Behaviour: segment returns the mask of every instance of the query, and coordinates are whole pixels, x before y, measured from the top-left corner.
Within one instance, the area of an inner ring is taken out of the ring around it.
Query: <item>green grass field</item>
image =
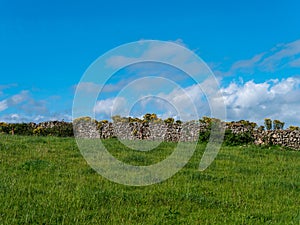
[[[151,224],[300,224],[300,152],[285,150],[278,147],[266,148],[252,146],[234,147],[222,147],[216,159],[206,171],[202,172],[197,170],[201,156],[206,144],[199,144],[194,155],[188,164],[174,176],[164,182],[150,186],[140,187],[125,186],[111,182],[92,170],[81,155],[74,138],[36,137],[29,137],[0,135],[0,224]],[[136,165],[149,165],[164,159],[173,151],[174,143],[162,143],[156,151],[142,152],[131,151],[125,148],[115,139],[105,140],[105,144],[114,156],[125,162]]]

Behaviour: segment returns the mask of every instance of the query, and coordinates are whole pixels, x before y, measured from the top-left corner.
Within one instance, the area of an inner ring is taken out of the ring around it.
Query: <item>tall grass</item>
[[[284,150],[278,147],[262,148],[254,146],[232,147],[222,147],[216,159],[210,167],[202,173],[197,170],[200,158],[205,148],[205,144],[199,144],[195,154],[187,165],[173,177],[159,184],[142,187],[125,186],[111,182],[102,177],[92,170],[81,155],[73,138],[37,137],[29,137],[0,135],[0,224],[300,224],[300,152]],[[127,149],[115,139],[103,140],[112,155],[123,161],[135,165],[150,165],[163,159],[173,152],[174,143],[162,143],[156,150],[147,152],[139,152]]]

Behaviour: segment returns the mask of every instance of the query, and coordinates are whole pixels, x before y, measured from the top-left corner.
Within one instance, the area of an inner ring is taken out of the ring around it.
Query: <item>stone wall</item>
[[[145,123],[133,122],[129,123],[119,122],[117,123],[111,123],[105,124],[100,127],[100,136],[103,138],[108,137],[111,135],[118,137],[120,139],[134,140],[137,139],[153,140],[162,141],[171,141],[175,142],[182,141],[197,141],[200,130],[205,131],[205,126],[199,123],[191,122],[180,124],[151,123]]]
[[[75,123],[74,122],[73,126],[76,137],[85,138],[100,138],[105,139],[115,137],[122,140],[132,140],[141,139],[145,140],[166,141],[171,141],[175,142],[182,141],[198,141],[199,131],[204,131],[207,129],[206,125],[202,124],[198,122],[189,122],[181,124],[150,123],[128,122],[129,123],[124,122],[96,124],[96,123],[88,121],[79,121]]]
[[[254,139],[254,143],[258,145],[267,145],[269,144],[278,145],[291,148],[293,149],[300,150],[300,131],[298,130],[275,130],[267,131],[255,130],[252,132]]]
[[[197,121],[192,121],[179,124],[156,123],[138,122],[121,122],[115,123],[107,122],[103,123],[91,120],[89,117],[82,120],[75,120],[73,123],[73,130],[76,137],[85,138],[100,138],[105,139],[115,137],[125,140],[134,140],[139,139],[159,141],[170,141],[174,142],[183,141],[198,141],[199,133],[207,131],[209,128],[208,124]],[[272,130],[270,131],[255,129],[249,124],[243,124],[239,122],[234,122],[228,123],[222,122],[221,125],[224,129],[231,130],[233,134],[241,134],[247,132],[251,134],[255,144],[260,145],[269,145],[269,144],[285,146],[293,149],[300,150],[300,130]],[[27,133],[31,130],[31,134],[40,135],[50,135],[47,133],[37,132],[42,131],[41,128],[49,128],[55,131],[54,135],[63,136],[56,132],[63,132],[66,127],[72,131],[72,123],[61,121],[50,121],[37,124],[33,123],[28,123],[27,128],[23,126],[17,127],[15,123],[14,127],[8,125],[10,124],[0,123],[0,133],[3,132],[14,134],[14,132],[19,133],[19,129],[24,128]],[[67,134],[69,136],[73,135],[73,132],[68,131]]]
[[[130,140],[143,139],[147,140],[168,141],[176,142],[179,141],[198,141],[199,132],[204,132],[208,130],[208,124],[197,121],[191,121],[180,124],[152,123],[130,122],[123,122],[113,123],[109,122],[105,123],[101,123],[94,121],[89,118],[86,118],[82,120],[75,120],[73,123],[73,130],[76,137],[87,138],[100,138],[105,139],[113,137],[116,137],[120,139]],[[285,146],[293,149],[300,150],[300,130],[272,130],[270,131],[255,129],[249,125],[236,122],[227,123],[223,122],[222,125],[226,130],[231,130],[233,134],[241,134],[247,132],[251,133],[255,144],[260,145],[267,145],[271,144]],[[61,121],[49,121],[37,124],[35,123],[28,123],[27,126],[34,131],[35,129],[42,128],[57,128],[72,127],[72,123]],[[0,127],[3,133],[4,127],[7,131],[14,131],[12,127],[8,129],[8,124],[0,123]],[[69,131],[67,135],[73,135]],[[59,128],[57,132],[61,131]],[[9,132],[13,134],[15,132]]]
[[[75,121],[77,122],[73,122],[73,130],[75,137],[80,138],[100,138],[100,133],[96,123],[92,121]],[[107,136],[101,138],[109,138],[113,136],[113,134],[110,134]]]
[[[175,142],[182,141],[197,141],[200,132],[204,132],[208,130],[208,125],[194,121],[178,124],[152,123],[126,122],[110,123],[111,122],[99,124],[92,122],[81,121],[73,124],[76,137],[89,138],[100,138],[105,139],[115,137],[122,140],[131,140],[142,139],[146,140],[169,141]],[[255,145],[266,145],[271,144],[285,146],[293,149],[300,150],[300,130],[276,130],[268,131],[256,129],[239,123],[221,123],[224,129],[231,130],[233,134],[241,134],[249,131],[253,137]]]

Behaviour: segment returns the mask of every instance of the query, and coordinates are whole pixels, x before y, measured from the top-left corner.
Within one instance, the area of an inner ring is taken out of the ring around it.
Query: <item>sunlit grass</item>
[[[169,179],[159,184],[142,187],[130,187],[110,182],[92,170],[81,155],[73,138],[38,137],[7,136],[3,134],[0,138],[0,224],[175,224],[300,224],[300,152],[284,150],[278,147],[268,148],[262,148],[254,146],[232,147],[222,147],[216,159],[206,171],[202,172],[198,171],[199,162],[205,148],[205,144],[199,144],[195,153],[188,164],[179,172]],[[103,141],[111,153],[120,160],[133,165],[148,165],[158,162],[171,154],[176,144],[172,143],[163,143],[153,151],[141,152],[128,149],[115,139]]]

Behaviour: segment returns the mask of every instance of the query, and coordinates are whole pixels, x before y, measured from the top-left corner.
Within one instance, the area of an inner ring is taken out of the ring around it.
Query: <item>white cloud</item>
[[[0,102],[0,121],[12,123],[31,122],[37,122],[55,120],[60,120],[71,121],[72,119],[70,113],[57,112],[51,112],[46,106],[50,103],[46,100],[37,100],[32,97],[29,91],[24,90],[16,94],[11,96],[1,101]],[[57,110],[55,107],[55,105],[53,110]],[[57,101],[57,96],[55,98]]]
[[[222,95],[221,101],[225,103],[227,114],[226,121],[239,120],[243,119],[256,122],[262,125],[264,118],[278,119],[287,123],[285,125],[300,125],[300,103],[299,99],[300,93],[300,77],[289,77],[289,78],[278,80],[279,79],[258,83],[253,81],[249,81],[242,84],[233,82],[227,86],[219,89],[220,96],[212,95],[210,100],[218,102],[220,99],[214,100]],[[180,119],[185,120],[198,118],[204,115],[211,116],[210,108],[211,102],[208,102],[205,94],[207,92],[198,85],[193,85],[183,89],[175,89],[168,94],[162,93],[161,94],[143,99],[141,103],[144,107],[148,104],[154,112],[160,114],[163,118],[181,116]],[[197,118],[193,113],[194,105],[198,112]],[[209,88],[209,80],[204,87]],[[211,91],[219,92],[217,89],[211,88]]]
[[[251,58],[252,59],[242,60],[238,61],[233,64],[230,70],[230,72],[231,74],[238,70],[242,70],[243,72],[247,71],[245,72],[253,71],[254,68],[253,68],[262,58],[265,53],[261,53],[261,54],[256,55]]]
[[[0,101],[0,112],[6,110],[8,107],[7,100],[4,100]]]
[[[290,67],[300,67],[300,40],[296,40],[296,41],[284,44],[279,44],[273,48],[265,52],[256,55],[250,59],[242,60],[238,61],[232,65],[229,71],[222,75],[234,75],[238,72],[252,73],[256,71],[268,72],[272,72],[279,69]]]
[[[120,80],[118,83],[114,84],[105,84],[102,90],[100,91],[105,92],[112,92],[119,91],[126,85],[130,82],[129,78],[128,80],[122,79],[124,80]]]
[[[299,112],[300,106],[300,102],[298,99],[300,92],[300,78],[296,77],[290,77],[286,79],[269,81],[261,83],[256,83],[253,81],[249,81],[241,85],[232,82],[228,87],[223,88],[220,90],[224,97],[227,109],[228,120],[236,120],[245,119],[257,122],[261,124],[264,118],[269,117],[275,119],[279,119],[288,123],[289,124],[297,123],[299,126],[300,116]]]
[[[32,115],[21,112],[22,113],[15,113],[7,114],[0,116],[0,121],[11,123],[33,122],[37,123],[45,121],[63,121],[61,120],[68,121],[72,121],[72,117],[70,114],[64,113],[59,113],[40,115]]]
[[[273,49],[273,50],[275,53],[268,57],[264,59],[263,64],[273,63],[275,60],[275,62],[281,60],[281,59],[294,56],[300,53],[300,40],[296,40],[296,41],[290,43],[279,45],[278,46],[278,47]]]
[[[277,81],[275,85],[272,87],[271,92],[273,92],[276,96],[276,94],[283,95],[284,95],[291,92],[297,88],[299,86],[300,82],[300,78],[296,77],[290,77],[286,79],[283,79],[281,82]]]
[[[259,102],[268,100],[270,96],[266,95],[264,95],[268,92],[269,84],[267,83],[263,83],[257,84],[252,81],[251,81],[244,83],[244,86],[238,86],[234,83],[231,83],[227,88],[221,89],[221,93],[222,93],[225,99],[226,104],[229,105],[233,105],[238,108],[246,108],[255,106],[259,104]]]
[[[105,84],[103,87],[102,85],[91,82],[81,82],[80,84],[76,85],[74,85],[74,89],[78,91],[78,92],[93,93],[100,93],[100,91],[106,93],[108,93],[113,92],[121,90],[124,86],[130,82],[130,79],[124,79],[114,84]]]
[[[212,92],[216,93],[217,91],[214,86],[209,87],[210,78],[200,85],[199,84],[195,84],[185,88],[181,88],[177,87],[168,93],[160,93],[156,96],[151,97],[143,99],[142,105],[145,105],[151,103],[154,110],[163,110],[162,117],[171,117],[178,118],[179,115],[181,120],[190,120],[197,119],[204,115],[210,115],[209,104],[206,97],[209,98]]]
[[[170,59],[171,57],[171,61],[174,63],[185,61],[189,58],[189,55],[185,52],[180,51],[176,45],[169,44],[169,42],[165,42],[167,43],[158,43],[160,44],[155,43],[151,44],[148,49],[148,50],[144,52],[143,57],[144,58],[149,58],[162,59],[160,60],[166,59]],[[175,41],[174,43],[178,43],[177,44],[179,43]]]
[[[33,120],[34,122],[41,121],[45,119],[45,116],[41,115],[37,115]]]
[[[100,91],[101,85],[91,82],[83,82],[79,83],[80,84],[74,86],[75,89],[79,92],[94,93],[98,93]]]
[[[13,95],[8,101],[11,103],[9,104],[16,105],[28,99],[29,95],[29,92],[27,91],[22,91],[19,94]]]
[[[127,102],[125,98],[121,97],[118,97],[114,98],[110,98],[102,100],[97,101],[94,107],[94,112],[97,114],[102,114],[107,117],[111,117],[113,115],[118,115],[116,114],[122,115],[126,115],[127,117],[128,112],[126,108],[126,104]]]
[[[130,64],[136,61],[137,58],[133,58],[122,56],[113,56],[109,58],[106,62],[107,65],[114,68],[119,68],[119,67],[124,65],[125,64]]]
[[[218,91],[218,87],[216,81],[212,78],[207,79],[200,84],[196,84],[183,88],[163,78],[156,78],[152,79],[148,78],[144,78],[136,81],[115,98],[109,98],[98,101],[94,108],[94,112],[98,114],[97,118],[99,118],[100,114],[105,115],[107,119],[112,115],[119,114],[123,116],[129,116],[138,117],[143,115],[148,112],[160,114],[164,116],[173,117],[179,116],[181,120],[190,120],[197,119],[205,115],[210,116],[210,106],[216,111],[219,111],[219,115],[221,115],[224,120],[224,114],[222,114],[222,107],[219,105],[224,104],[223,99]],[[214,112],[216,118],[218,114]],[[211,100],[208,103],[207,99]]]
[[[120,55],[114,55],[109,57],[106,61],[106,65],[115,69],[124,67],[130,64],[142,62],[160,62],[169,64],[181,69],[190,74],[196,75],[202,75],[205,79],[210,72],[204,63],[199,63],[199,58],[194,54],[190,54],[193,53],[186,48],[185,49],[182,40],[175,40],[177,41],[163,42],[159,42],[155,41],[151,42],[147,42],[143,48],[139,49],[138,48],[136,52],[131,49],[124,53],[123,51]],[[143,43],[143,41],[140,42]]]
[[[11,97],[4,100],[0,101],[0,112],[5,110],[13,106],[15,106],[23,102],[29,98],[29,92],[27,91],[21,91],[20,93],[12,96]]]
[[[32,118],[28,115],[23,115],[19,113],[12,113],[10,114],[3,115],[0,117],[0,121],[3,121],[8,123],[12,123],[29,122],[33,122]]]

